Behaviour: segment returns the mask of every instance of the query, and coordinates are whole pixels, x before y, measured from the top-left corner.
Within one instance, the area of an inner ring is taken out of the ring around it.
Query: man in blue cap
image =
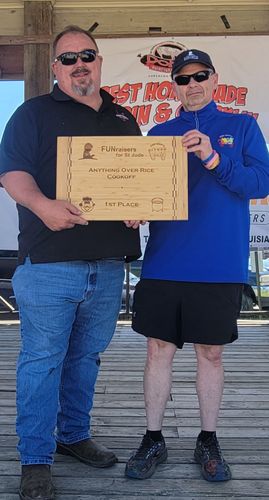
[[[161,429],[167,400],[170,394],[172,378],[172,363],[177,348],[181,349],[185,342],[194,344],[197,360],[197,373],[196,386],[200,408],[201,430],[198,436],[194,456],[196,461],[201,465],[203,477],[209,481],[225,481],[231,478],[230,468],[223,458],[216,434],[217,421],[223,392],[224,378],[222,355],[225,345],[238,339],[237,320],[241,303],[242,287],[248,278],[249,236],[249,199],[262,198],[269,194],[269,159],[265,141],[255,119],[247,115],[225,113],[218,110],[213,100],[213,94],[218,82],[218,76],[209,55],[199,50],[193,49],[182,52],[175,58],[172,69],[173,88],[183,106],[179,117],[151,129],[149,135],[182,135],[182,142],[188,153],[189,173],[189,221],[166,221],[150,223],[150,235],[145,254],[141,278],[135,292],[133,310],[133,329],[149,338],[144,382],[147,423],[147,431],[138,450],[132,455],[126,466],[126,476],[133,478],[142,479],[152,476],[158,463],[166,461],[167,450]]]

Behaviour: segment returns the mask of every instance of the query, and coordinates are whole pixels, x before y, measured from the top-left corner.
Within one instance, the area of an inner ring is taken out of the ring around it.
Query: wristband
[[[220,156],[217,152],[213,159],[210,163],[206,165],[206,167],[208,170],[212,170],[216,168],[219,165],[220,161]]]
[[[216,153],[215,149],[214,151],[213,149],[212,152],[206,159],[202,160],[202,162],[204,166],[213,159],[213,158]]]
[[[208,162],[205,164],[203,165],[207,168],[210,169],[211,166],[215,161],[218,157],[218,153],[216,152],[214,152],[213,158]]]

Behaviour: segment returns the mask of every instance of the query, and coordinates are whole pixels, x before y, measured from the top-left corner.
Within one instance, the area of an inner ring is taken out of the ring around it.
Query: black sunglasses
[[[180,86],[184,86],[189,84],[192,77],[198,83],[208,80],[210,76],[210,75],[214,74],[212,70],[203,70],[193,74],[187,75],[179,75],[174,77],[174,81]]]
[[[63,53],[55,58],[55,62],[59,61],[64,65],[74,65],[77,61],[79,57],[84,63],[89,63],[93,62],[96,58],[97,52],[95,49],[86,49],[80,52],[67,52]]]

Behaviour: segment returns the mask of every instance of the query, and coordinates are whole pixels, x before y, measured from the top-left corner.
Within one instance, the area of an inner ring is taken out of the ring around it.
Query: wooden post
[[[25,89],[25,100],[35,96],[42,95],[51,91],[53,79],[51,69],[51,44],[42,43],[44,44],[33,43],[24,45],[24,67]],[[49,1],[24,1],[24,35],[29,36],[45,35],[50,36],[52,33],[52,3]]]

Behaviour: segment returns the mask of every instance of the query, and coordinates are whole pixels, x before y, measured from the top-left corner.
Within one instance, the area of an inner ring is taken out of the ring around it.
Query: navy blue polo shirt
[[[24,171],[32,175],[40,189],[48,197],[55,200],[56,194],[56,168],[57,136],[124,135],[141,135],[140,130],[133,116],[125,108],[113,103],[112,98],[107,92],[101,90],[102,106],[98,111],[76,101],[60,90],[57,83],[51,93],[28,100],[19,107],[12,116],[5,129],[0,149],[0,175],[10,171]],[[42,221],[28,209],[18,205],[19,221],[19,263],[23,263],[27,255],[33,263],[96,259],[124,257],[129,261],[140,256],[140,246],[139,231],[128,228],[120,221],[94,221],[85,226],[76,225],[74,228],[55,232],[46,227]]]

